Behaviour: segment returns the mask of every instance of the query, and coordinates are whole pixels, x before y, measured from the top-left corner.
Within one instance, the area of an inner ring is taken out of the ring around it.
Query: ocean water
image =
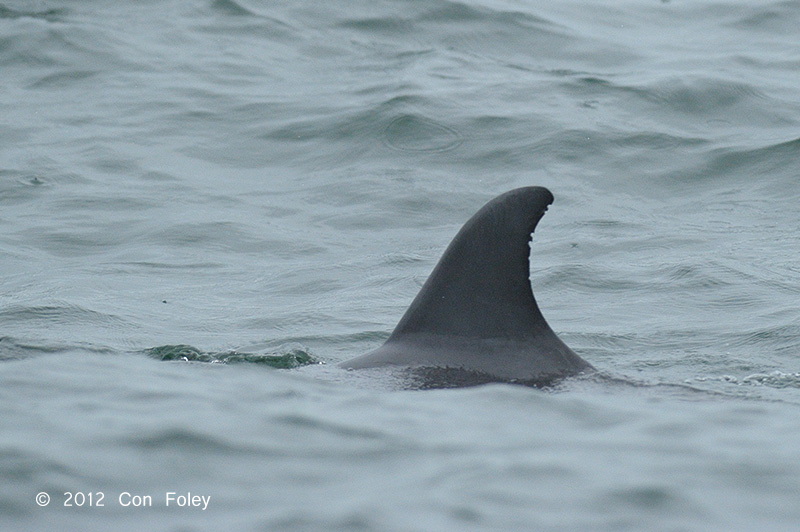
[[[0,0],[0,525],[3,530],[306,531],[640,531],[798,530],[800,510],[800,1],[598,0],[551,2],[512,0],[322,2],[241,0],[49,1]],[[491,197],[525,184],[547,186],[556,196],[532,240],[531,283],[542,311],[559,337],[600,371],[544,390],[500,384],[458,389],[408,391],[367,373],[341,371],[335,364],[378,347],[388,336],[461,224]]]

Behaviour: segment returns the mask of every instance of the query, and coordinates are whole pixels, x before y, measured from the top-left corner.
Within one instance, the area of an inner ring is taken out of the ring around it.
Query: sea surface
[[[469,532],[474,531],[797,531],[800,526],[800,1],[616,0],[311,1],[209,0],[0,0],[0,530]],[[486,201],[514,187],[546,185],[556,197],[531,241],[531,283],[549,325],[599,373],[566,380],[544,390],[500,383],[457,389],[404,390],[370,374],[340,370],[335,364],[376,348],[387,338],[455,233]]]

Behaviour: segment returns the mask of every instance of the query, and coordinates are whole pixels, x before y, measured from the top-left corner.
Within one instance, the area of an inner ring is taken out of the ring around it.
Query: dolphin
[[[548,325],[537,305],[531,288],[529,258],[532,233],[554,198],[547,188],[530,186],[511,190],[487,202],[459,231],[386,342],[378,349],[340,364],[345,369],[387,368],[408,370],[414,387],[427,388],[456,387],[495,382],[517,383],[538,387],[547,386],[563,378],[594,370],[592,366],[569,348]]]

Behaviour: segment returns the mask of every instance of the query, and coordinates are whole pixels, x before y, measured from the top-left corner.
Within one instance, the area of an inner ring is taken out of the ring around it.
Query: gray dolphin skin
[[[457,387],[493,382],[508,382],[540,387],[594,369],[562,342],[546,322],[536,303],[531,286],[529,261],[531,234],[553,200],[552,192],[542,187],[523,187],[507,192],[490,201],[467,222],[455,237],[385,344],[374,351],[342,363],[341,367],[349,369],[380,368],[407,369],[415,387],[426,388]]]

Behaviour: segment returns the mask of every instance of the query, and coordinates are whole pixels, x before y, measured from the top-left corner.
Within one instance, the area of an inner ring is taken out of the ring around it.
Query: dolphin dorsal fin
[[[455,237],[388,340],[374,351],[344,362],[340,366],[349,369],[390,367],[407,369],[410,387],[442,387],[465,386],[488,382],[510,382],[542,387],[562,378],[593,370],[592,366],[577,355],[549,327],[537,306],[530,284],[529,263],[531,234],[554,198],[549,190],[539,187],[524,187],[506,193],[490,201],[469,220]]]
[[[490,201],[467,222],[453,240],[392,334],[389,342],[408,334],[429,334],[484,338],[525,339],[550,331],[535,301],[530,283],[529,262],[531,234],[553,200],[553,195],[544,187],[523,187],[508,192]]]

